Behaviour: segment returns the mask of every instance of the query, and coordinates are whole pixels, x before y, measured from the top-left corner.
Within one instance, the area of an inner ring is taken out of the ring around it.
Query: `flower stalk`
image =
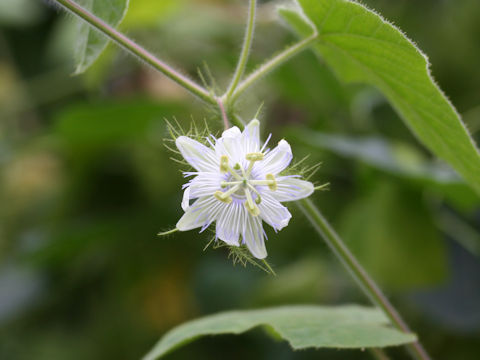
[[[225,99],[229,99],[231,97],[244,73],[247,64],[254,32],[255,24],[256,4],[256,0],[250,0],[248,20],[246,30],[244,41],[239,59],[237,65],[236,69],[231,82],[224,96]]]
[[[309,47],[318,38],[318,34],[315,31],[312,35],[290,46],[260,66],[243,80],[238,85],[235,90],[226,99],[227,103],[232,103],[248,88],[267,74],[287,61],[292,57],[298,54]]]
[[[162,73],[200,99],[209,104],[216,105],[216,100],[209,91],[176,70],[166,63],[149,52],[96,16],[80,6],[73,1],[69,0],[53,0],[58,4],[71,13],[85,21],[91,26],[128,52],[135,56]]]
[[[407,333],[411,332],[408,326],[374,281],[363,268],[319,210],[310,199],[306,198],[297,202],[299,207],[316,230],[341,262],[346,268],[363,291],[370,299],[373,303],[381,309],[390,320],[393,325],[399,330]],[[420,360],[430,360],[429,356],[419,341],[406,345],[406,346],[413,358]]]

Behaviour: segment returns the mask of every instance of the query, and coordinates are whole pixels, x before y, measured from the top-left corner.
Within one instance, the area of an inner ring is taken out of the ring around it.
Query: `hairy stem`
[[[226,130],[230,128],[230,124],[226,113],[225,108],[221,99],[217,99],[217,101],[220,111],[224,126],[225,131]]]
[[[384,312],[394,326],[401,331],[406,332],[411,332],[407,325],[396,310],[373,280],[370,277],[347,247],[339,236],[310,199],[303,199],[298,202],[300,208],[316,230],[339,259],[372,302]],[[420,343],[419,341],[406,345],[413,358],[421,360],[430,360],[429,356]]]
[[[317,33],[315,33],[301,41],[294,44],[290,46],[269,60],[259,67],[253,72],[237,86],[235,90],[231,95],[229,99],[232,102],[249,87],[253,84],[258,80],[291,58],[310,46],[318,37]]]
[[[62,6],[68,11],[85,21],[95,29],[123,48],[128,52],[142,60],[155,69],[161,72],[194,95],[207,103],[217,105],[216,100],[207,90],[184,75],[180,73],[164,62],[156,57],[127,37],[96,16],[92,14],[71,0],[53,0]]]
[[[236,69],[228,89],[223,96],[224,100],[228,102],[239,82],[244,73],[246,67],[253,38],[255,23],[256,4],[256,0],[250,0],[248,19],[245,36],[240,57],[238,61]]]

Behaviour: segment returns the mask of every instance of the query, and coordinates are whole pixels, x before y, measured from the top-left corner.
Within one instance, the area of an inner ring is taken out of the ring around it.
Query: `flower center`
[[[264,154],[260,152],[246,154],[246,158],[249,162],[248,166],[246,170],[238,163],[231,169],[228,157],[224,155],[220,160],[220,171],[223,173],[229,173],[229,177],[227,181],[221,181],[221,187],[226,191],[216,191],[213,196],[218,200],[229,204],[233,201],[232,196],[243,201],[246,208],[253,216],[258,216],[260,211],[257,205],[261,203],[261,196],[255,186],[267,186],[274,192],[277,188],[277,183],[273,174],[267,174],[265,180],[252,178],[251,174],[255,162],[264,160]]]

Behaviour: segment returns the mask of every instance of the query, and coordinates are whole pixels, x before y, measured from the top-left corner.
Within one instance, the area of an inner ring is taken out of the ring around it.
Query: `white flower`
[[[259,135],[259,121],[254,119],[245,128],[242,133],[236,126],[226,130],[219,139],[207,139],[211,146],[210,148],[186,136],[181,136],[176,139],[176,145],[184,158],[196,171],[184,173],[185,177],[194,176],[183,188],[185,189],[182,206],[185,213],[176,225],[177,229],[185,231],[201,227],[201,232],[216,221],[216,237],[233,247],[244,243],[256,258],[263,259],[267,254],[264,242],[265,233],[263,229],[262,219],[277,231],[288,225],[291,215],[288,210],[281,202],[297,200],[308,196],[315,190],[312,183],[299,179],[299,175],[282,176],[278,175],[291,163],[292,155],[290,145],[282,139],[273,150],[266,149],[267,142],[261,147]],[[190,206],[191,199],[197,200]]]

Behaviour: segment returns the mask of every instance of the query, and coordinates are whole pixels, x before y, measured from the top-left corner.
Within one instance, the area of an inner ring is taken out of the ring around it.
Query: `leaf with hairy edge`
[[[267,327],[271,332],[288,341],[294,350],[310,348],[340,348],[359,349],[373,347],[397,346],[416,341],[415,335],[403,333],[388,326],[389,321],[380,310],[372,308],[353,305],[332,307],[318,306],[289,306],[257,310],[237,311],[224,312],[194,320],[183,324],[173,329],[163,336],[153,349],[142,360],[154,360],[202,336],[224,334],[239,334],[259,326]]]
[[[87,70],[97,59],[106,47],[108,43],[108,39],[82,20],[76,20],[79,21],[78,34],[78,41],[75,50],[75,61],[76,65],[75,74],[80,74]],[[78,4],[110,25],[116,27],[120,24],[127,12],[129,0],[75,0]]]
[[[316,51],[343,81],[368,83],[380,89],[419,140],[436,155],[447,162],[480,194],[480,154],[468,132],[455,109],[435,83],[430,74],[428,59],[401,31],[378,15],[357,2],[346,0],[298,0],[299,9],[280,8],[280,14],[302,38],[311,35],[315,30],[318,34],[318,39],[313,46]]]

